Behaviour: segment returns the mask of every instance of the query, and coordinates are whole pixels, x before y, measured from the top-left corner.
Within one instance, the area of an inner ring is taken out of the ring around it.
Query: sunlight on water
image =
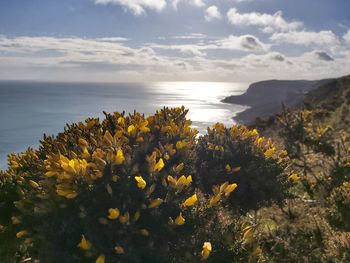
[[[247,84],[241,83],[203,82],[161,82],[159,83],[155,83],[154,90],[159,94],[158,98],[161,101],[157,104],[159,108],[165,105],[173,107],[181,106],[183,105],[190,110],[188,116],[193,121],[195,126],[199,127],[202,133],[208,125],[217,122],[222,122],[227,125],[231,125],[234,123],[232,117],[239,112],[247,108],[240,105],[225,104],[220,101],[229,95],[238,95],[243,93],[246,89]],[[165,96],[168,92],[169,97]]]

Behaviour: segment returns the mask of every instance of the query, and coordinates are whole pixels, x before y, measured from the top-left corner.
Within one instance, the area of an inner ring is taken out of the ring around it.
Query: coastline
[[[288,107],[292,107],[302,102],[307,93],[331,81],[333,79],[325,79],[321,80],[269,80],[251,83],[245,93],[241,95],[234,95],[226,97],[221,101],[225,103],[248,106],[249,108],[240,112],[231,118],[237,123],[249,125],[257,119],[265,119],[280,112],[283,104]]]

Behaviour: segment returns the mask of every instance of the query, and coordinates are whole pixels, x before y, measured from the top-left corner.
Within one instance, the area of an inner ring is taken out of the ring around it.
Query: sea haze
[[[153,114],[156,110],[166,106],[170,107],[183,105],[190,110],[188,116],[193,122],[193,126],[199,129],[200,133],[205,133],[206,127],[216,122],[222,122],[230,126],[233,122],[232,117],[248,107],[223,103],[219,101],[229,95],[238,95],[244,93],[248,85],[244,83],[200,82],[166,82],[144,83],[105,83],[101,84],[91,83],[54,83],[32,82],[19,82],[1,81],[0,86],[0,169],[5,169],[7,165],[6,155],[12,152],[20,153],[29,147],[37,147],[44,133],[48,135],[55,135],[62,130],[65,124],[84,120],[88,117],[103,117],[102,111],[110,112],[119,111],[133,112],[135,110],[148,114]]]

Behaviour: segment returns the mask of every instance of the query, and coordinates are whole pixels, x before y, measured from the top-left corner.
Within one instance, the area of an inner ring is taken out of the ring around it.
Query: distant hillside
[[[332,127],[334,131],[333,136],[336,137],[339,131],[350,131],[350,75],[327,81],[317,88],[312,90],[306,94],[304,99],[298,104],[293,106],[293,110],[298,110],[303,107],[309,110],[321,110],[322,114],[319,119],[319,122],[324,126],[328,126]],[[277,142],[278,138],[277,134],[280,128],[276,118],[280,114],[272,114],[264,118],[254,119],[256,120],[249,123],[252,127],[256,127],[268,137],[273,137]]]
[[[321,109],[326,112],[325,120],[329,125],[334,126],[338,128],[344,127],[348,129],[350,122],[350,75],[337,79],[335,79],[323,85],[316,89],[309,92],[306,96],[303,102],[303,105],[310,109]]]
[[[224,99],[223,102],[228,103],[250,106],[251,108],[243,112],[238,114],[235,118],[236,121],[242,123],[250,123],[258,117],[263,118],[279,112],[283,103],[288,106],[293,106],[301,102],[308,92],[328,83],[333,80],[327,79],[323,80],[312,81],[302,80],[273,80],[263,81],[251,84],[248,89],[243,95],[235,96],[231,96]]]

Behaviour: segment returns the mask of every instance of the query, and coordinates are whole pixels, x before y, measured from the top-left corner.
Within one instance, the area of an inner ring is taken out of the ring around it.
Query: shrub
[[[147,117],[136,112],[127,116],[123,113],[105,114],[106,118],[101,122],[91,118],[76,124],[69,125],[56,137],[44,137],[38,150],[29,150],[22,154],[9,156],[9,169],[0,177],[10,182],[13,195],[8,197],[8,215],[1,215],[1,219],[18,242],[17,251],[22,247],[21,258],[30,257],[45,262],[195,262],[205,260],[212,262],[235,261],[234,257],[238,255],[243,260],[250,256],[241,247],[239,219],[236,215],[220,206],[220,202],[229,198],[238,185],[227,179],[223,182],[219,176],[214,180],[197,171],[195,163],[208,163],[207,157],[197,147],[197,130],[190,128],[191,122],[185,118],[187,111],[183,107],[174,109],[165,108]],[[284,167],[279,157],[281,153],[273,148],[271,141],[258,146],[252,140],[252,135],[245,138],[242,134],[237,137],[226,137],[237,141],[227,145],[243,148],[237,151],[233,148],[227,148],[228,160],[241,166],[247,179],[236,180],[245,187],[259,190],[252,200],[240,202],[254,208],[273,200],[281,201],[284,182],[281,178]],[[215,169],[225,164],[226,173],[236,172],[235,168],[229,169],[226,158],[214,160]],[[242,127],[231,128],[243,130],[250,135],[256,132]],[[238,157],[243,154],[242,161],[235,163],[231,156]],[[215,188],[215,197],[206,190]],[[199,145],[204,143],[207,137],[199,138]],[[265,187],[262,191],[269,191],[265,197],[259,188]],[[260,169],[259,178],[256,172],[250,175],[256,169]],[[4,186],[1,186],[0,193],[4,193]],[[248,180],[259,180],[250,184]],[[246,198],[243,194],[235,198]]]
[[[269,205],[274,202],[281,204],[286,195],[289,184],[288,176],[284,173],[286,162],[287,152],[276,148],[270,139],[266,139],[260,136],[256,129],[250,130],[244,126],[233,126],[230,130],[219,123],[208,129],[208,133],[199,139],[197,146],[197,162],[196,167],[199,174],[198,178],[200,187],[208,194],[213,194],[214,199],[216,195],[216,188],[212,189],[212,185],[221,185],[226,182],[235,183],[239,186],[236,191],[232,194],[228,200],[230,208],[243,213],[252,209],[255,210],[263,206]]]

